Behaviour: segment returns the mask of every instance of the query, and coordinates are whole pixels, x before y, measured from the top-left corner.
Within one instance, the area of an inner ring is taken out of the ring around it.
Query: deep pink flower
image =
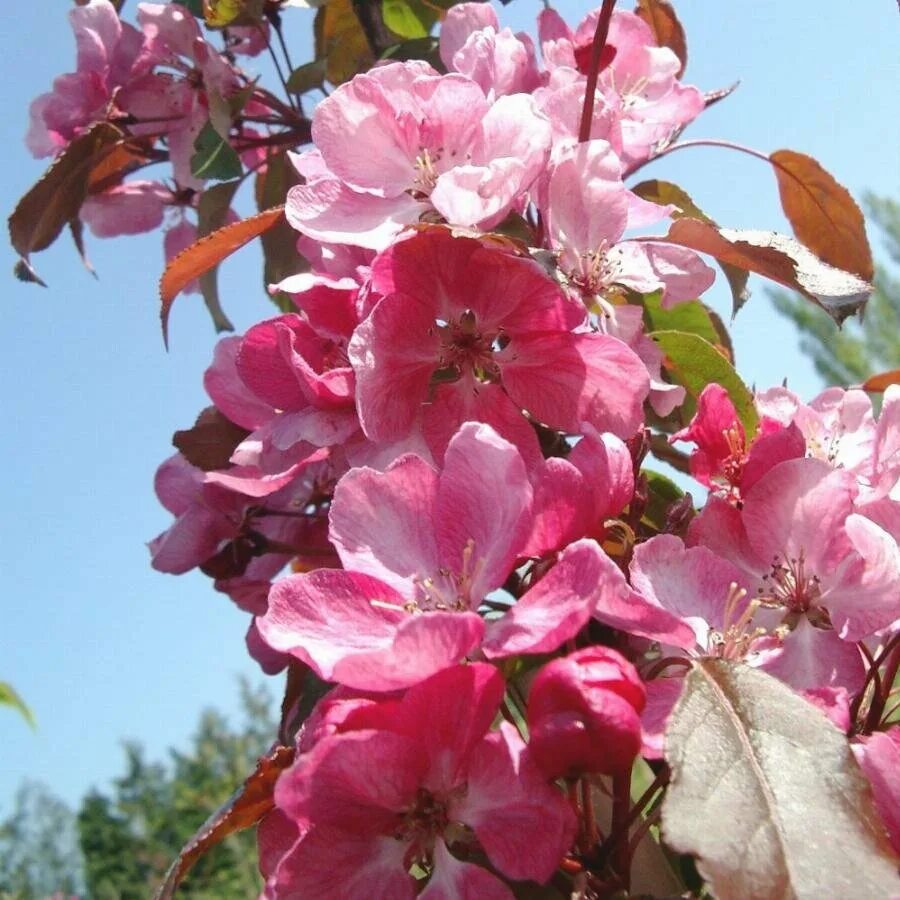
[[[584,307],[566,297],[537,263],[486,246],[474,239],[452,237],[447,230],[433,229],[398,242],[378,257],[373,266],[373,285],[384,297],[354,333],[349,355],[357,376],[357,401],[362,427],[372,440],[387,440],[407,434],[428,399],[444,418],[457,404],[444,399],[455,393],[467,399],[462,412],[471,419],[473,400],[491,384],[502,387],[505,405],[512,410],[525,408],[537,421],[576,434],[585,423],[625,438],[632,435],[642,423],[642,404],[649,382],[643,363],[620,340],[588,331]]]
[[[497,732],[489,731],[503,695],[505,683],[497,670],[482,663],[448,669],[411,688],[401,699],[367,707],[354,728],[322,738],[281,777],[276,787],[276,806],[297,826],[300,838],[278,862],[269,884],[270,897],[329,898],[339,896],[375,895],[401,899],[416,897],[418,885],[408,871],[415,862],[430,878],[420,896],[434,900],[468,896],[510,899],[513,893],[496,876],[455,854],[480,846],[496,870],[509,879],[543,882],[550,877],[574,837],[575,817],[559,792],[545,781],[515,729],[504,723]],[[270,841],[268,846],[289,847],[290,833],[284,839]]]
[[[290,653],[313,667],[325,679],[367,690],[391,690],[409,685],[454,663],[480,646],[488,658],[553,651],[582,628],[591,617],[652,639],[670,639],[672,628],[691,633],[668,614],[645,603],[629,589],[621,572],[593,540],[581,540],[567,546],[548,573],[511,605],[506,600],[484,621],[484,600],[501,588],[521,558],[532,527],[532,490],[524,464],[517,450],[486,426],[467,422],[450,443],[440,473],[415,455],[403,456],[382,472],[364,468],[350,470],[337,485],[331,507],[331,537],[346,571],[316,571],[283,579],[270,591],[268,612],[259,621],[260,632],[274,649]]]
[[[894,851],[900,853],[900,726],[895,725],[887,731],[856,738],[851,745],[858,762],[871,785],[876,807],[883,820]]]
[[[313,138],[324,164],[318,177],[290,190],[287,205],[288,221],[302,233],[316,239],[382,249],[406,224],[417,222],[424,213],[435,211],[452,224],[487,227],[501,221],[539,175],[549,152],[550,126],[528,95],[516,94],[489,101],[477,83],[457,73],[441,76],[422,61],[379,66],[343,85],[317,107],[312,124]]]
[[[530,750],[546,776],[553,779],[563,776],[572,777],[585,773],[620,774],[629,767],[641,749],[641,724],[639,716],[645,704],[645,689],[635,668],[617,652],[605,647],[596,646],[582,649],[552,661],[540,670],[530,686],[527,711]]]
[[[790,422],[784,424],[767,415],[761,417],[757,434],[748,444],[744,427],[726,390],[718,384],[713,383],[706,386],[698,399],[696,412],[688,426],[671,436],[670,442],[685,441],[693,442],[698,447],[690,456],[691,473],[702,485],[736,500],[743,496],[760,477],[781,461],[804,457],[807,444],[799,429]]]

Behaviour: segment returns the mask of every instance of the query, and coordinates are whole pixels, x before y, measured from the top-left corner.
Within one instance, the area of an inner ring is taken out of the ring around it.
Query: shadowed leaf
[[[229,800],[206,821],[183,849],[168,871],[165,879],[155,895],[156,900],[171,900],[179,884],[197,860],[212,847],[234,832],[251,827],[274,807],[273,792],[278,776],[293,762],[294,748],[280,746],[268,755],[259,759],[255,770]]]
[[[198,135],[194,144],[194,154],[190,157],[191,174],[200,179],[210,179],[222,181],[239,177],[243,171],[240,158],[227,139],[218,132],[212,122],[208,121]]]
[[[812,157],[789,150],[780,150],[769,155],[778,183],[782,208],[798,239],[824,261],[833,266],[855,274],[870,282],[875,272],[862,212],[847,190],[841,185]]]
[[[232,200],[240,184],[239,179],[212,186],[201,193],[198,205],[198,237],[202,238],[222,227],[225,223]],[[218,289],[218,264],[201,275],[198,281],[204,301],[209,311],[217,332],[232,331],[233,326],[221,307]]]
[[[741,269],[761,275],[797,291],[822,307],[838,323],[862,308],[873,290],[872,285],[855,275],[824,263],[803,245],[789,237],[773,232],[720,228],[696,218],[685,218],[674,221],[666,237],[652,239],[685,246]]]
[[[50,246],[72,219],[76,218],[87,193],[90,173],[123,137],[123,133],[113,125],[103,122],[94,125],[70,143],[39,180],[21,199],[9,219],[9,235],[13,247],[26,261],[32,252],[38,252]]]
[[[754,667],[719,659],[697,660],[667,726],[664,754],[672,770],[672,780],[662,807],[663,839],[678,852],[692,854],[711,891],[720,900],[781,900],[785,898],[886,898],[900,893],[897,862],[873,806],[869,786],[857,765],[845,736],[814,706],[773,677]]]
[[[228,468],[230,464],[230,458],[237,446],[251,432],[231,422],[215,406],[209,406],[201,412],[192,428],[174,432],[172,443],[191,464],[204,471],[211,471]]]
[[[201,239],[176,256],[167,266],[160,281],[161,318],[164,341],[168,347],[168,320],[172,304],[180,291],[193,280],[199,277],[243,246],[272,227],[283,217],[284,207],[277,207],[224,227]]]
[[[315,46],[315,58],[326,60],[326,76],[329,82],[338,85],[348,80],[359,72],[369,69],[375,60],[364,31],[353,9],[351,0],[331,0],[317,11],[314,24]]]
[[[646,22],[653,32],[659,45],[670,49],[675,53],[681,64],[676,77],[681,78],[685,70],[687,62],[687,50],[685,34],[682,26],[671,4],[665,0],[637,0],[635,13]]]

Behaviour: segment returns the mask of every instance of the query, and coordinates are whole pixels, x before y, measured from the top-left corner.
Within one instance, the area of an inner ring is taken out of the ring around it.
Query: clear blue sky
[[[153,469],[168,453],[172,430],[187,426],[205,402],[200,380],[216,339],[200,301],[191,297],[178,300],[172,318],[172,353],[162,349],[155,287],[162,261],[160,234],[89,243],[99,282],[86,273],[65,239],[35,260],[50,290],[24,285],[3,274],[3,326],[3,518],[0,558],[5,587],[0,618],[0,680],[12,681],[36,712],[40,729],[33,734],[17,716],[0,710],[0,817],[22,777],[39,778],[71,804],[92,784],[101,785],[122,771],[121,739],[138,738],[155,757],[171,745],[184,745],[204,705],[235,709],[238,672],[262,680],[242,649],[246,619],[199,574],[176,578],[151,571],[144,543],[169,523],[152,492]],[[690,55],[687,80],[709,90],[741,80],[740,89],[690,128],[689,137],[723,137],[768,151],[785,147],[812,153],[857,195],[866,188],[896,195],[898,187],[898,40],[900,21],[895,0],[866,0],[851,7],[836,0],[756,0],[748,4],[680,0],[675,4],[687,29]],[[74,45],[66,22],[67,0],[20,3],[0,18],[0,76],[4,148],[0,206],[6,213],[43,168],[22,145],[29,100],[74,64]],[[718,150],[700,149],[675,154],[645,172],[680,183],[711,216],[729,226],[785,229],[771,173],[755,160]],[[734,324],[738,364],[746,379],[762,387],[788,380],[805,395],[819,388],[811,366],[798,355],[795,337],[771,310],[757,281],[755,295]],[[246,250],[224,268],[222,299],[235,324],[242,329],[273,311],[259,290],[258,255]],[[533,0],[516,0],[500,14],[515,29],[529,29],[540,6]],[[313,13],[297,9],[286,14],[293,47],[307,48]],[[589,7],[567,1],[559,7],[573,21]],[[728,311],[725,288],[717,286],[712,295],[721,311]],[[3,272],[11,271],[15,254],[7,248]]]

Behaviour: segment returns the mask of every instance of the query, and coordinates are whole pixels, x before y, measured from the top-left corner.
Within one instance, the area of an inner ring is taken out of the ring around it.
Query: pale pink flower
[[[527,191],[546,163],[550,142],[550,126],[528,95],[514,94],[489,101],[477,83],[456,73],[440,76],[424,62],[406,62],[377,67],[343,85],[317,107],[311,130],[325,168],[317,177],[288,192],[287,219],[300,232],[316,239],[382,249],[404,226],[418,221],[424,214],[435,212],[454,225],[489,227],[502,220]]]
[[[509,28],[501,28],[495,12],[488,3],[462,3],[450,8],[441,24],[440,35],[440,55],[447,69],[464,75],[477,82],[486,95],[493,97],[517,93],[529,93],[541,83],[531,39],[526,33],[513,34]]]
[[[885,827],[894,850],[900,854],[900,726],[895,725],[887,731],[858,737],[850,744],[859,764],[871,786],[876,808],[884,821]]]
[[[510,900],[514,894],[497,876],[457,855],[480,847],[496,871],[508,879],[546,882],[574,838],[575,817],[559,791],[546,782],[515,729],[504,722],[498,731],[489,731],[506,687],[499,671],[483,663],[447,669],[411,688],[399,701],[371,705],[360,713],[354,727],[321,739],[277,781],[275,804],[296,825],[299,838],[292,846],[290,829],[266,842],[269,847],[289,850],[272,866],[269,859],[268,897],[326,898],[363,895],[440,900],[466,896]],[[409,870],[415,862],[430,877],[421,894]]]
[[[384,297],[355,332],[348,351],[357,377],[357,401],[362,427],[372,440],[389,440],[407,433],[429,399],[424,415],[446,419],[452,414],[481,419],[481,397],[491,405],[488,421],[504,433],[503,420],[521,420],[521,408],[546,425],[577,434],[585,423],[625,438],[633,435],[642,423],[642,404],[648,389],[647,371],[632,351],[617,339],[588,331],[584,307],[566,296],[537,263],[489,247],[474,239],[452,237],[447,230],[433,229],[396,243],[375,260],[373,285]],[[450,424],[452,430],[463,420],[457,419]]]
[[[91,124],[106,119],[115,108],[118,90],[146,72],[154,63],[142,51],[142,34],[131,26],[120,21],[113,5],[109,0],[90,0],[86,4],[77,6],[68,13],[77,44],[77,72],[59,76],[54,82],[53,90],[36,98],[30,108],[31,123],[26,139],[27,147],[35,157],[43,157],[56,154]]]
[[[698,297],[711,286],[716,275],[694,251],[649,240],[622,240],[626,229],[636,224],[649,225],[668,216],[668,208],[647,203],[634,197],[622,183],[619,159],[606,141],[593,140],[570,147],[559,154],[551,171],[542,210],[550,246],[556,252],[560,269],[570,285],[588,301],[606,296],[620,286],[642,293],[661,292],[663,309]]]

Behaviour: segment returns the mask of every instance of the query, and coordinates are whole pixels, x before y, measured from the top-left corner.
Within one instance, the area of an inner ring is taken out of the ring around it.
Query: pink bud
[[[585,648],[551,662],[538,673],[530,689],[527,714],[530,733],[530,750],[547,777],[573,776],[583,773],[615,774],[626,770],[641,748],[641,727],[639,715],[646,703],[645,689],[634,666],[618,653],[608,648],[597,646]]]

